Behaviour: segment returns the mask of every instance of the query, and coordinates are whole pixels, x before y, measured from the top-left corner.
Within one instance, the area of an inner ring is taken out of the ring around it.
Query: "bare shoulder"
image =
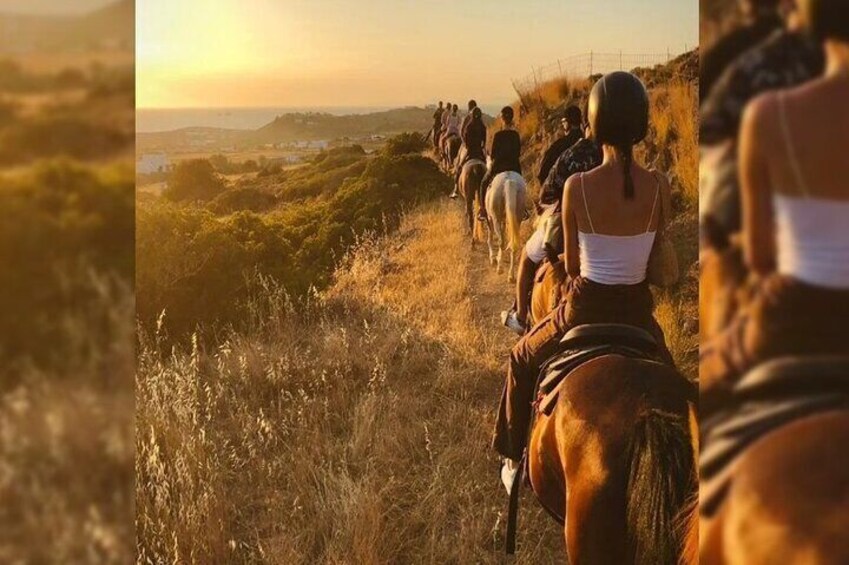
[[[774,124],[778,115],[780,102],[779,97],[787,94],[782,94],[772,91],[758,96],[751,101],[745,108],[742,116],[741,129],[741,134],[764,139],[771,137],[774,131]]]
[[[569,177],[565,183],[564,190],[565,200],[570,203],[574,202],[577,192],[580,191],[581,178],[580,178],[583,173],[577,173]]]

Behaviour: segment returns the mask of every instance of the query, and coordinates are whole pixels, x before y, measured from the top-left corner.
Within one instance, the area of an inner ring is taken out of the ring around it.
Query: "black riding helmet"
[[[590,94],[588,105],[589,122],[596,144],[614,146],[622,157],[624,184],[624,194],[626,199],[633,198],[635,189],[631,173],[631,165],[633,157],[633,145],[643,140],[648,133],[649,111],[649,100],[646,88],[636,76],[628,72],[618,71],[604,76],[594,85]]]
[[[588,117],[593,136],[597,143],[623,148],[632,146],[644,139],[647,134],[649,118],[649,100],[647,90],[639,78],[629,72],[617,71],[606,75],[596,82],[591,91],[588,104]]]

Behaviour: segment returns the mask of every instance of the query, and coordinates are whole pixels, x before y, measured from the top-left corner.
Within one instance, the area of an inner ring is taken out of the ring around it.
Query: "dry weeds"
[[[504,354],[510,342],[509,333],[496,326],[495,309],[509,303],[509,287],[486,266],[482,251],[468,254],[459,207],[437,203],[408,216],[396,236],[362,242],[339,271],[335,285],[300,312],[269,284],[250,336],[235,336],[207,352],[198,343],[186,353],[159,350],[155,336],[143,341],[139,364],[137,489],[139,557],[143,561],[169,562],[370,563],[492,563],[500,561],[506,497],[497,477],[497,460],[488,444],[502,382]],[[526,500],[520,540],[522,562],[561,562],[562,541],[559,529],[535,505]]]

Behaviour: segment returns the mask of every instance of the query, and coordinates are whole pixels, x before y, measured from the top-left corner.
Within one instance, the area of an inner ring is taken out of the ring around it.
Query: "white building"
[[[137,174],[148,174],[168,171],[170,168],[170,162],[167,155],[164,153],[147,153],[138,157],[136,165],[136,170]]]

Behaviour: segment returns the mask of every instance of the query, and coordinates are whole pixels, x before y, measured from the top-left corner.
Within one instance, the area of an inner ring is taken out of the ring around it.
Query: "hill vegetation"
[[[46,67],[29,65],[16,55],[14,62],[0,64],[0,208],[5,213],[0,228],[0,426],[0,563],[124,563],[133,560],[135,537],[131,526],[134,464],[134,373],[135,367],[133,297],[134,180],[133,176],[134,70],[126,66],[91,66],[87,58],[74,59],[72,50],[56,59],[43,52]],[[41,28],[11,27],[3,27],[0,52],[11,44],[22,49],[47,48]],[[122,22],[111,22],[109,33],[120,33]],[[59,28],[72,20],[56,18]]]
[[[379,155],[369,156],[356,147],[326,151],[307,167],[243,178],[209,204],[176,206],[157,199],[140,205],[139,302],[144,305],[138,376],[138,426],[146,431],[137,441],[137,523],[139,559],[154,561],[325,563],[500,563],[507,500],[497,477],[497,458],[488,446],[512,335],[497,326],[497,312],[509,304],[512,290],[488,267],[483,250],[469,251],[459,206],[433,197],[446,193],[450,182],[422,155],[417,135],[393,138]],[[674,78],[653,87],[652,131],[640,157],[672,177],[675,213],[671,227],[685,276],[679,287],[658,293],[658,315],[679,365],[691,376],[695,371],[695,164],[695,84],[665,68],[648,72]],[[520,113],[523,161],[531,172],[554,134],[566,104],[583,102],[589,81],[560,81],[542,86]],[[520,556],[531,563],[563,562],[562,529],[527,499],[520,522]],[[275,198],[261,213],[210,209],[228,193],[251,202],[261,194]]]
[[[226,188],[208,161],[186,161],[174,171],[162,199],[139,201],[137,211],[137,311],[144,328],[152,328],[157,322],[176,338],[203,326],[207,331],[222,326],[239,327],[247,315],[252,282],[271,278],[296,300],[305,297],[311,288],[322,288],[329,280],[336,263],[352,243],[367,232],[384,231],[396,227],[401,210],[445,192],[448,182],[432,161],[416,153],[367,156],[360,146],[351,146],[320,153],[310,165],[295,170],[240,180],[238,186]]]

